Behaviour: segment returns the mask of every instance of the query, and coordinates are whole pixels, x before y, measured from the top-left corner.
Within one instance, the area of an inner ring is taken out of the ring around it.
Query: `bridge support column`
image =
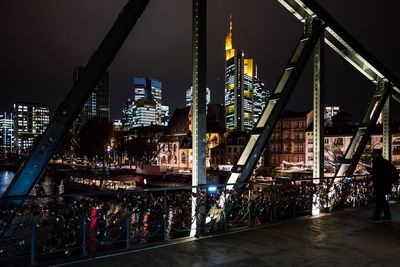
[[[191,107],[192,122],[192,186],[197,186],[201,184],[206,184],[206,35],[207,5],[207,0],[193,0],[192,25],[192,90],[192,109]],[[193,220],[191,236],[195,236],[198,231],[197,212],[200,205],[198,197],[193,197],[192,206],[192,214]],[[193,188],[193,195],[198,195],[198,189]]]
[[[389,94],[388,99],[387,99],[383,108],[381,116],[382,118],[382,152],[384,158],[390,161],[392,161],[392,136],[390,124],[391,120],[391,92],[389,92]],[[378,90],[383,90],[385,85],[383,80],[378,81]]]
[[[313,61],[313,179],[314,184],[320,184],[320,179],[324,177],[324,112],[325,108],[324,101],[325,94],[324,91],[324,63],[325,59],[324,50],[324,33],[322,33],[314,50]],[[320,209],[319,204],[319,195],[313,195],[312,215],[319,214]]]

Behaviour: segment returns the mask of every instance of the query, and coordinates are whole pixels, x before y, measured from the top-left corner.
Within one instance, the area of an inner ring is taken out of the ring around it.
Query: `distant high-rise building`
[[[47,106],[42,104],[28,103],[15,103],[13,112],[14,128],[14,146],[19,153],[24,152],[34,143],[34,139],[43,133],[47,127],[49,123],[49,110]]]
[[[162,125],[166,126],[168,124],[169,116],[169,105],[162,105],[162,83],[159,81],[154,79],[142,77],[134,77],[133,82],[133,93],[132,100],[129,98],[123,110],[123,114],[122,123],[124,127],[138,127],[152,125]]]
[[[232,17],[230,17],[230,25],[229,30],[226,36],[225,45],[226,57],[225,68],[226,72],[225,79],[225,103],[226,125],[226,129],[229,131],[250,131],[253,127],[253,67],[253,59],[244,59],[244,52],[241,50],[237,50],[233,47],[232,32]]]
[[[168,105],[161,105],[161,125],[163,126],[167,126],[169,121],[170,115],[169,117],[169,112],[170,110]]]
[[[11,113],[3,112],[1,113],[0,114],[0,154],[9,152],[12,150],[14,141],[14,122]]]
[[[324,119],[327,125],[329,126],[333,126],[333,124],[332,117],[337,115],[340,111],[340,107],[336,106],[326,106],[325,109],[324,115]]]
[[[153,101],[157,107],[155,108],[156,114],[156,118],[157,122],[154,124],[161,125],[161,116],[162,94],[162,83],[159,81],[154,79],[142,77],[134,77],[134,101],[141,100],[139,99],[144,99],[148,101]]]
[[[133,113],[133,127],[140,127],[154,125],[156,124],[156,104],[154,101],[143,99],[139,99],[135,101],[134,100]]]
[[[96,86],[91,94],[89,98],[86,102],[83,109],[83,114],[85,121],[91,118],[97,117],[97,118],[110,120],[110,111],[109,88],[109,74],[107,70],[98,82]],[[84,67],[79,66],[74,69],[73,78],[74,83],[79,79],[84,70]]]
[[[338,114],[340,111],[340,107],[336,106],[326,106],[325,108],[324,119],[327,120],[325,119],[330,119],[334,116]]]
[[[191,106],[192,104],[192,91],[193,87],[191,86],[190,88],[186,90],[186,106]],[[207,106],[210,102],[211,97],[210,96],[210,89],[208,88],[206,88],[206,104]]]
[[[133,102],[131,98],[128,98],[122,111],[122,119],[121,121],[123,126],[126,127],[132,127],[133,123]]]
[[[120,120],[114,120],[113,123],[113,127],[115,131],[120,131],[122,127],[122,121]]]
[[[265,83],[258,78],[257,71],[257,65],[255,68],[254,82],[253,87],[254,91],[253,96],[253,104],[254,102],[253,115],[254,123],[256,124],[257,123],[268,100],[270,95],[270,91],[266,88]]]

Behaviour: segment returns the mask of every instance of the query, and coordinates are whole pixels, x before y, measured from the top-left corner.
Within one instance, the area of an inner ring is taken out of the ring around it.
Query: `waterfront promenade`
[[[194,239],[189,238],[165,244],[159,247],[148,248],[135,251],[124,252],[114,255],[105,255],[76,262],[61,265],[73,267],[77,266],[94,267],[110,266],[114,267],[137,266],[186,266],[282,266],[398,266],[400,261],[400,203],[392,204],[393,221],[386,221],[374,222],[367,219],[372,215],[373,203],[366,207],[313,217],[307,217],[282,221],[276,224],[255,227],[217,236]]]

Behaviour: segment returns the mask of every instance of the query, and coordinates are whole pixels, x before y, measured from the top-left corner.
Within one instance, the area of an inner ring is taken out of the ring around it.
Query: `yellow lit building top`
[[[244,59],[244,74],[248,75],[252,77],[253,77],[253,59]]]
[[[233,57],[234,57],[235,53],[235,49],[233,49],[232,31],[232,15],[230,15],[230,23],[229,30],[226,36],[225,44],[226,56],[226,60],[228,60]]]

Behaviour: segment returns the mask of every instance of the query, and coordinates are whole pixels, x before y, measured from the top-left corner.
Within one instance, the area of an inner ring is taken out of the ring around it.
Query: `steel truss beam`
[[[325,89],[324,82],[325,78],[324,67],[325,58],[324,47],[324,34],[322,33],[320,38],[316,46],[314,51],[313,66],[313,73],[314,71],[313,80],[313,178],[323,178],[324,174],[324,125]],[[316,182],[319,180],[315,180]]]
[[[391,122],[391,92],[389,92],[389,95],[383,108],[382,115],[382,137],[383,135],[382,147],[383,157],[390,161],[391,163],[392,159],[392,134],[390,122]],[[382,83],[378,84],[378,90],[380,90],[384,89],[384,83],[382,80]]]
[[[190,236],[199,236],[202,230],[201,228],[203,224],[202,220],[197,216],[199,207],[201,206],[199,197],[194,197],[198,191],[197,186],[201,184],[206,184],[206,57],[207,59],[206,51],[207,9],[207,0],[193,0],[192,5],[192,90],[193,99],[191,109],[192,119],[192,153],[193,151],[192,176],[193,193],[192,202],[192,216],[193,218]]]
[[[376,123],[383,108],[387,100],[391,90],[391,85],[385,84],[384,90],[377,90],[370,100],[368,108],[357,131],[354,135],[342,161],[336,173],[335,177],[346,175],[351,175],[355,170],[363,152],[368,141],[373,127]]]
[[[317,43],[323,31],[323,24],[318,20],[313,20],[313,25],[310,32],[305,32],[300,39],[293,53],[285,67],[281,77],[267,103],[259,120],[251,133],[251,137],[247,144],[236,165],[232,168],[232,172],[227,183],[230,184],[237,183],[235,186],[236,191],[241,189],[241,183],[248,181],[253,171],[253,170],[261,155],[280,115],[289,99],[294,88],[308,60],[312,54]],[[228,186],[227,189],[232,189],[233,186]]]
[[[64,100],[60,105],[52,118],[50,123],[45,132],[40,139],[29,158],[18,172],[3,195],[7,196],[24,196],[29,194],[36,182],[44,172],[47,164],[51,157],[55,152],[65,134],[82,109],[84,105],[97,83],[112,61],[132,29],[143,13],[149,1],[150,0],[130,0],[121,11],[117,19],[98,48],[94,53],[88,62],[86,67],[79,79],[74,85]],[[17,205],[22,203],[22,201],[14,201]]]
[[[193,134],[192,143],[193,158],[192,175],[192,185],[195,186],[206,183],[206,26],[207,0],[193,0],[193,8],[192,43],[192,78],[193,82],[192,92],[193,98],[191,110],[192,118],[192,130]]]
[[[353,174],[364,150],[370,136],[372,126],[375,124],[382,109],[385,106],[383,113],[383,133],[384,139],[383,146],[386,157],[390,159],[391,153],[390,126],[390,101],[387,96],[392,96],[396,101],[400,102],[400,84],[399,79],[370,54],[317,3],[313,0],[277,0],[297,18],[304,23],[308,17],[318,18],[326,24],[325,33],[325,42],[336,52],[377,86],[379,90],[373,95],[368,109],[346,152],[343,162],[341,162],[337,171],[335,177],[347,174]],[[387,85],[383,89],[382,84]]]
[[[228,184],[239,183],[235,185],[235,189],[241,189],[240,183],[248,181],[253,170],[270,136],[279,116],[288,100],[291,94],[293,88],[302,69],[311,52],[308,50],[314,48],[323,32],[325,43],[340,55],[370,80],[378,86],[379,81],[384,81],[389,85],[383,90],[376,93],[373,97],[366,115],[365,115],[362,123],[346,153],[345,162],[340,167],[335,175],[342,175],[346,173],[354,171],[364,149],[370,134],[372,125],[376,122],[378,114],[381,110],[390,92],[393,98],[400,102],[400,83],[398,78],[381,64],[371,55],[324,10],[313,0],[277,0],[297,18],[305,25],[305,31],[307,34],[308,22],[312,19],[319,22],[318,24],[321,31],[314,41],[315,35],[311,35],[307,45],[313,45],[306,48],[302,44],[306,40],[302,38],[292,57],[284,71],[259,120],[252,132],[249,141],[235,166],[232,168],[232,172],[227,182]],[[297,57],[298,54],[308,57],[303,58]],[[313,27],[314,34],[318,27]]]
[[[370,135],[372,125],[376,123],[379,115],[376,111],[381,111],[384,105],[383,118],[384,153],[389,160],[391,156],[390,123],[390,99],[387,99],[387,105],[385,102],[388,95],[400,103],[400,80],[391,72],[386,68],[375,58],[345,30],[317,3],[313,0],[278,0],[280,3],[302,22],[305,23],[309,17],[317,18],[325,24],[325,41],[330,47],[347,61],[371,81],[379,87],[382,84],[388,84],[372,97],[369,108],[363,119],[346,152],[344,160],[340,165],[336,173],[335,177],[353,173],[364,150]]]
[[[314,0],[276,0],[279,2],[290,12],[303,23],[305,23],[308,17],[317,18],[323,22],[326,26],[325,31],[325,43],[327,44],[335,51],[370,80],[377,85],[380,80],[384,80],[392,84],[393,91],[392,96],[394,99],[400,103],[400,79],[385,67],[374,57],[341,26]]]

